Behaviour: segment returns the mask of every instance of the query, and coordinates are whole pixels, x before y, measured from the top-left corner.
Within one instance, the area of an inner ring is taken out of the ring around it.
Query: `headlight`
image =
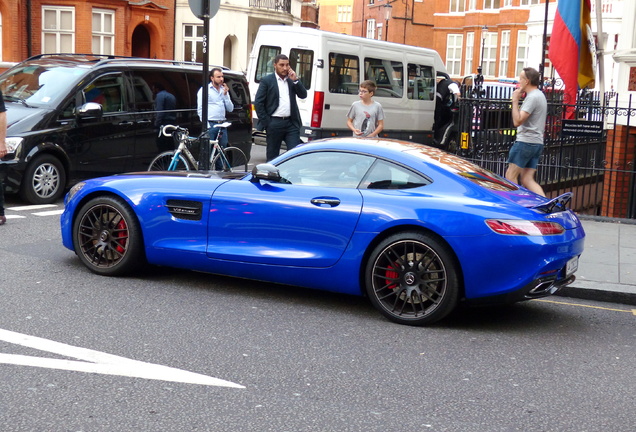
[[[86,183],[84,182],[79,182],[72,187],[66,197],[66,201],[68,201],[85,186]]]
[[[23,141],[23,138],[17,137],[6,137],[5,141],[7,148],[7,154],[15,153],[17,154],[18,153],[20,148]]]

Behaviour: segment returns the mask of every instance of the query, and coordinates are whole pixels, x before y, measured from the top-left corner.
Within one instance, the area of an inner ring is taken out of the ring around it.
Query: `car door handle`
[[[311,200],[311,203],[317,206],[328,205],[331,207],[334,207],[339,205],[341,201],[339,199],[335,198],[329,198],[321,197],[319,198],[315,198]]]
[[[132,126],[133,124],[133,122],[129,121],[126,121],[118,123],[119,126]]]
[[[145,119],[146,120],[141,120],[136,123],[143,125],[150,124],[151,122],[151,120]]]

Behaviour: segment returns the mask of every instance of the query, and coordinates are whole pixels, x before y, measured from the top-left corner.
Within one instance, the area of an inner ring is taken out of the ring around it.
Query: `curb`
[[[565,297],[574,298],[604,302],[636,306],[636,293],[620,291],[575,287],[568,286],[560,289],[555,295]]]

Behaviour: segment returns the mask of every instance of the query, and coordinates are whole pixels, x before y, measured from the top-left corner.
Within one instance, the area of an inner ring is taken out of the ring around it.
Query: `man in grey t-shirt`
[[[505,175],[507,179],[524,187],[540,195],[545,196],[543,189],[535,180],[536,169],[543,150],[544,134],[547,112],[547,101],[542,91],[538,89],[540,74],[533,68],[524,68],[519,77],[520,87],[513,92],[512,99],[512,114],[513,122],[517,129],[516,140],[509,153],[508,161],[509,165]],[[524,91],[526,96],[520,108],[519,101]]]

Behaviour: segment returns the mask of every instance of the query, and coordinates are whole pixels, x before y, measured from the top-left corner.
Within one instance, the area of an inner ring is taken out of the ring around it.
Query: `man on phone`
[[[547,101],[542,91],[538,89],[540,75],[538,71],[533,68],[527,67],[520,73],[519,86],[512,94],[512,117],[514,125],[517,129],[516,140],[509,152],[508,167],[505,176],[508,180],[521,185],[535,193],[545,196],[543,189],[535,180],[535,175],[538,162],[543,150],[545,124],[547,115]],[[525,99],[520,107],[520,100],[525,92]]]
[[[222,69],[218,68],[213,68],[210,72],[210,81],[208,89],[208,116],[207,129],[211,140],[216,140],[222,128],[214,128],[215,124],[225,123],[226,119],[226,111],[231,112],[235,109],[229,94],[229,88],[224,81],[224,77]],[[203,87],[197,92],[197,109],[199,117],[203,124],[202,113],[202,93]],[[220,147],[225,148],[228,143],[228,135],[225,130],[218,139]]]
[[[280,54],[275,57],[274,62],[275,72],[262,78],[254,102],[256,113],[259,119],[258,130],[266,130],[266,140],[267,144],[266,159],[270,161],[279,155],[282,141],[285,141],[287,149],[291,149],[300,143],[300,135],[301,119],[296,97],[303,99],[307,98],[307,91],[295,73],[290,67],[287,55]]]

